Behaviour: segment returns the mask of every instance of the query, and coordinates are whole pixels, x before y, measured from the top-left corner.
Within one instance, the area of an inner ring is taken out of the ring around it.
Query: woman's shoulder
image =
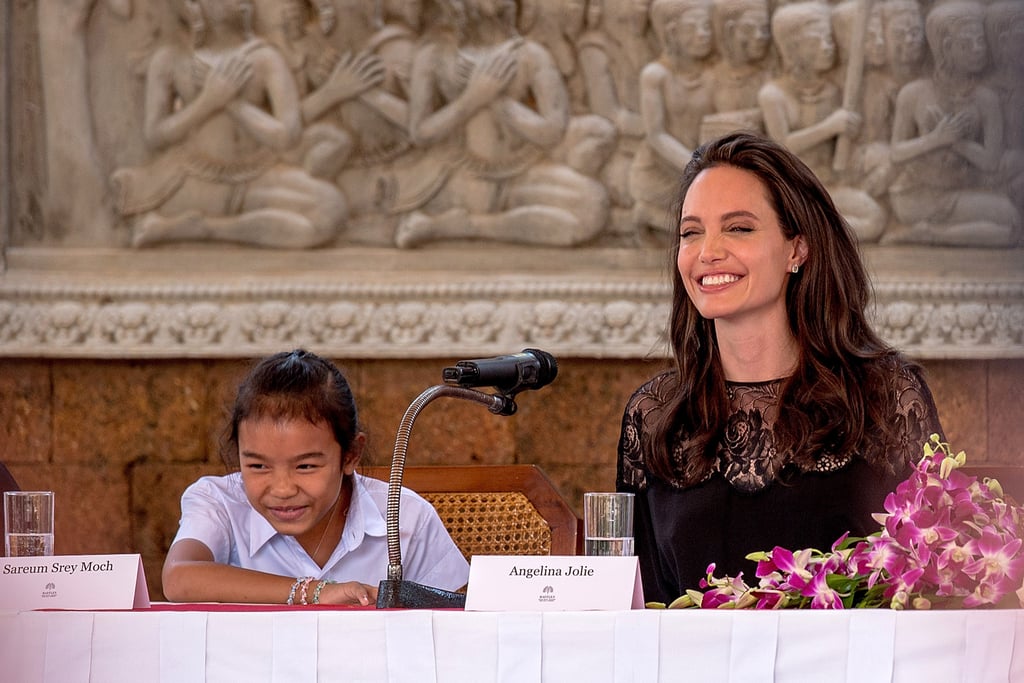
[[[894,388],[919,388],[926,385],[925,374],[922,366],[908,358],[900,352],[895,350],[891,350],[869,361],[876,368],[880,376],[885,378]]]
[[[676,389],[678,384],[677,380],[678,374],[674,369],[666,369],[643,383],[632,393],[627,403],[627,410],[633,410],[643,407],[650,408],[663,405]]]

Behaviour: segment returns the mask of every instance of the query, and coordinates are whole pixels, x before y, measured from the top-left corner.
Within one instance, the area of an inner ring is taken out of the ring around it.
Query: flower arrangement
[[[955,454],[934,434],[924,446],[924,456],[912,472],[884,501],[885,512],[874,516],[883,528],[865,538],[839,537],[828,552],[809,548],[795,551],[779,547],[747,556],[757,562],[757,586],[746,585],[742,573],[735,577],[715,577],[715,564],[710,565],[700,591],[690,589],[667,607],[672,608],[696,607],[744,609],[813,608],[833,609],[878,607],[928,609],[934,605],[968,608],[999,604],[1014,593],[1024,608],[1024,509],[1005,495],[995,479],[980,481],[957,470],[967,461],[963,451]]]

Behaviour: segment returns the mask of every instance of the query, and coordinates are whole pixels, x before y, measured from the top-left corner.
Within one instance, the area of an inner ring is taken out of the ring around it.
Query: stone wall
[[[199,475],[224,472],[217,452],[224,411],[245,363],[235,360],[160,360],[138,361],[0,359],[0,455],[23,487],[56,490],[56,553],[142,553],[152,598],[161,599],[160,567],[176,528],[180,493]],[[508,418],[491,415],[480,405],[444,398],[431,403],[417,418],[408,452],[409,464],[539,464],[578,513],[583,491],[611,489],[614,485],[615,453],[622,408],[630,392],[661,367],[661,361],[559,358],[559,375],[551,386],[519,395],[519,413]],[[947,435],[953,446],[967,451],[970,464],[1024,464],[1024,420],[1020,419],[1024,395],[1024,360],[931,361],[925,363]],[[370,462],[389,465],[399,421],[411,401],[428,387],[440,383],[440,370],[456,359],[404,360],[336,359],[351,379],[370,439]]]

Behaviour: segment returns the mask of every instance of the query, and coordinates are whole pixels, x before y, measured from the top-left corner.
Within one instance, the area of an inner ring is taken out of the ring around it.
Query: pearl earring
[[[792,274],[797,274],[799,271],[799,265],[795,264],[794,264],[791,269]]]

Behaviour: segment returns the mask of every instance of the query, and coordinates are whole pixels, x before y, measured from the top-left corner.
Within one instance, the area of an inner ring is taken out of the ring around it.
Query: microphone
[[[552,382],[557,374],[557,362],[551,354],[538,349],[525,349],[519,353],[491,358],[459,361],[456,365],[443,369],[442,376],[446,383],[467,387],[491,386],[506,394],[510,394],[526,389],[538,389]]]

